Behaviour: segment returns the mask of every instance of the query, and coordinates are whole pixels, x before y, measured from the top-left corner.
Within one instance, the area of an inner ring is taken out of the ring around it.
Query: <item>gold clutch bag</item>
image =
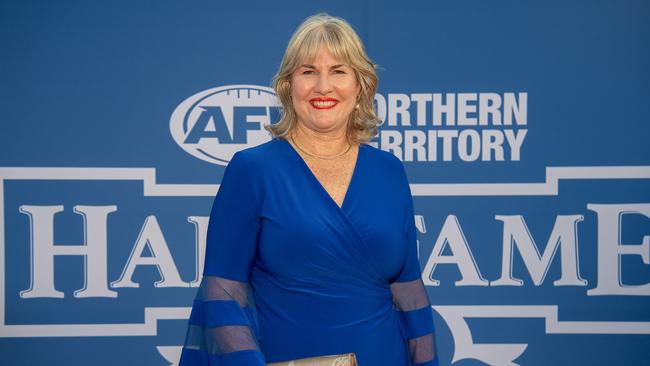
[[[289,361],[270,363],[266,366],[358,366],[354,353],[347,354],[333,355],[315,357],[293,360]]]

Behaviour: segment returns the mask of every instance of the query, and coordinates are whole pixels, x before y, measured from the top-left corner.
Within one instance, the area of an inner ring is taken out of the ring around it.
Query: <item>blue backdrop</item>
[[[650,359],[650,107],[650,6],[645,1],[467,1],[335,2],[116,1],[1,1],[0,8],[0,357],[6,365],[62,364],[77,365],[175,364],[201,269],[207,217],[226,163],[235,151],[269,139],[260,126],[277,120],[277,105],[269,86],[292,32],[304,18],[321,10],[346,19],[357,29],[371,58],[380,65],[376,109],[384,122],[373,144],[402,158],[412,184],[423,276],[434,311],[441,364],[468,365],[639,365]]]

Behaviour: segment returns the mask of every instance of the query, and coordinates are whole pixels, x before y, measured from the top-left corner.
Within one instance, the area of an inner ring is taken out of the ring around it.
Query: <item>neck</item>
[[[334,155],[347,149],[350,144],[347,139],[345,128],[334,131],[322,132],[315,131],[305,127],[300,123],[298,123],[291,134],[294,140],[297,140],[302,147],[309,149],[309,152],[317,155],[328,156]]]

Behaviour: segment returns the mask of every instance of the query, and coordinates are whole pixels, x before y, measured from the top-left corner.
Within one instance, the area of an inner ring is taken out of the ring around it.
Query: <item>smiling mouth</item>
[[[334,107],[338,102],[337,100],[333,99],[313,99],[311,100],[310,101],[310,105],[316,109],[329,109]]]

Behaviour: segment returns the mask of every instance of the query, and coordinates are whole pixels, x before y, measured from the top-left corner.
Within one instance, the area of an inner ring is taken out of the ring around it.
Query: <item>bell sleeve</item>
[[[404,266],[395,281],[390,284],[394,305],[397,311],[405,331],[412,364],[416,366],[438,366],[439,362],[435,345],[433,317],[432,309],[421,276],[421,271],[417,253],[417,233],[414,220],[413,200],[405,171],[402,171],[403,181],[406,186],[403,191],[407,193],[406,206],[405,231],[404,235],[407,248],[407,258]]]
[[[254,261],[257,249],[257,239],[260,226],[259,213],[262,197],[261,183],[254,175],[245,156],[238,151],[231,160],[224,173],[221,184],[213,204],[208,225],[205,261],[202,281],[191,311],[186,338],[179,365],[183,366],[206,365],[233,366],[265,366],[265,359],[259,347],[259,331],[253,294],[249,284],[251,267]]]

